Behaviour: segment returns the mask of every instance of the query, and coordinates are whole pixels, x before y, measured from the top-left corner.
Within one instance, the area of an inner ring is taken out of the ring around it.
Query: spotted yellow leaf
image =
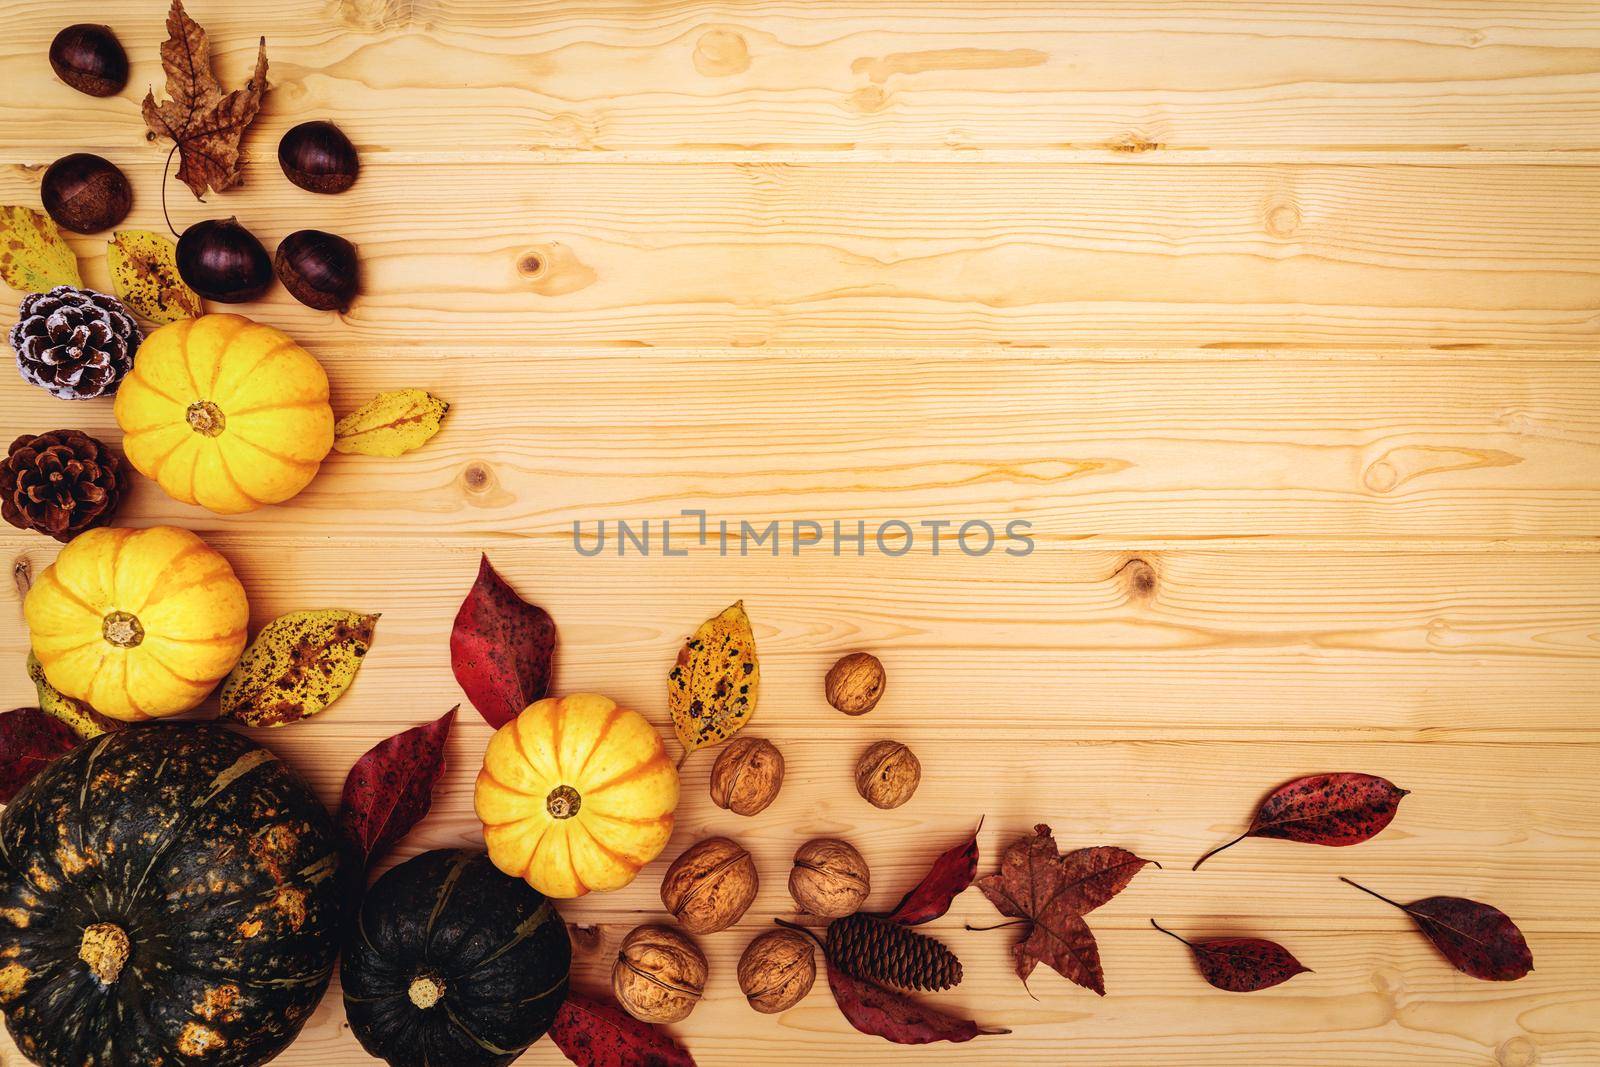
[[[293,611],[276,619],[263,628],[224,681],[220,697],[222,716],[253,726],[282,726],[313,716],[338,699],[351,684],[372,642],[378,616],[337,609]]]
[[[71,729],[82,739],[88,740],[120,727],[122,723],[102,716],[85,703],[62,694],[49,683],[39,660],[30,652],[26,662],[27,671],[36,688],[40,710],[63,723]]]
[[[383,393],[339,420],[335,427],[334,449],[339,452],[394,457],[418,448],[437,433],[449,405],[426,391],[418,389],[403,389]]]
[[[744,727],[756,708],[759,685],[759,664],[751,625],[741,600],[705,622],[685,642],[669,675],[669,708],[678,737],[687,753],[725,741]]]
[[[176,263],[176,249],[173,243],[159,233],[141,230],[118,230],[107,246],[107,258],[115,295],[140,315],[154,323],[165,324],[201,316],[204,312],[200,297],[180,276]]]
[[[0,276],[9,287],[23,293],[44,292],[61,285],[82,287],[83,283],[75,255],[62,236],[55,222],[45,215],[22,206],[0,205]]]

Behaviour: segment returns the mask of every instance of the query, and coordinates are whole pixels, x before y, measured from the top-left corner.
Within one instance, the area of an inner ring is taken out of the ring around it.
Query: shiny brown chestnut
[[[278,155],[281,169],[293,184],[312,192],[332,194],[344,192],[356,182],[360,167],[358,154],[352,142],[337,126],[330,122],[318,120],[300,124],[288,131],[279,142]]]
[[[55,36],[49,50],[49,61],[56,75],[65,83],[76,90],[95,97],[107,97],[117,94],[126,86],[130,74],[127,54],[109,26],[83,23],[66,27]]]
[[[273,279],[272,261],[259,241],[233,217],[225,220],[206,220],[189,226],[178,241],[176,258],[180,276],[202,297],[224,303],[240,303],[258,298],[268,287]]]
[[[359,260],[356,249],[349,241],[337,235],[317,230],[302,230],[288,235],[278,246],[273,266],[278,278],[289,292],[302,303],[314,309],[346,311],[359,290]]]
[[[41,197],[47,213],[63,228],[81,234],[90,234],[112,228],[124,220],[131,210],[133,196],[130,184],[121,170],[104,158],[88,153],[74,153],[59,159],[46,170],[41,183]]]

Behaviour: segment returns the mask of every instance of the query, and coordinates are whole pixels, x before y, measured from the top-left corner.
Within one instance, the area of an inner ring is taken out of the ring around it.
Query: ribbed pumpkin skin
[[[237,315],[217,314],[165,325],[147,336],[115,397],[115,416],[124,433],[123,450],[135,469],[155,480],[173,498],[221,513],[240,513],[292,498],[310,482],[332,446],[334,422],[326,374],[318,361],[281,331]]]
[[[435,849],[386,872],[367,893],[358,924],[342,956],[341,975],[347,1020],[366,1051],[396,1067],[503,1067],[548,1030],[567,995],[571,948],[565,924],[546,896],[497,871],[482,851]],[[412,999],[411,988],[420,978],[443,998],[424,1008]]]
[[[475,807],[491,860],[501,871],[521,878],[548,897],[567,898],[621,888],[633,880],[640,868],[661,853],[671,835],[679,787],[678,774],[656,730],[641,716],[596,693],[537,701],[496,732],[488,745],[475,792]],[[576,812],[565,817],[552,812],[552,796],[563,786],[579,798]]]
[[[265,1063],[292,1041],[323,995],[338,951],[344,902],[357,889],[350,864],[342,862],[332,821],[308,787],[263,747],[213,724],[149,724],[103,735],[53,762],[0,814],[0,999],[11,1035],[30,1060],[48,1067],[241,1067]],[[106,923],[125,933],[130,950],[119,973],[105,985],[80,957],[86,927]]]
[[[103,528],[86,531],[71,541],[39,576],[24,599],[24,611],[33,650],[52,686],[115,719],[134,721],[177,714],[199,705],[238,659],[245,645],[248,608],[245,592],[227,561],[191,532],[173,526],[144,529]],[[143,633],[131,648],[113,642],[118,632],[106,619],[120,612],[133,617]]]

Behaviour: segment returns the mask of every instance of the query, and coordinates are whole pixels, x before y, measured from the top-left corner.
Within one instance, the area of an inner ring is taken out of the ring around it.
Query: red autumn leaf
[[[549,1033],[550,1038],[569,1060],[581,1067],[694,1067],[694,1058],[661,1027],[636,1020],[614,1002],[596,1000],[572,992],[559,1010]]]
[[[1154,928],[1180,941],[1189,948],[1205,980],[1214,987],[1233,992],[1249,992],[1262,990],[1281,984],[1299,973],[1310,973],[1290,952],[1275,942],[1259,938],[1237,937],[1214,938],[1190,941],[1150,920]]]
[[[478,576],[457,614],[450,639],[452,665],[456,679],[482,717],[497,729],[514,718],[525,708],[545,696],[549,690],[556,637],[555,623],[546,611],[521,599],[501,578],[484,555],[481,560]]]
[[[1488,981],[1512,981],[1522,978],[1534,968],[1531,951],[1521,931],[1509,917],[1493,906],[1464,898],[1445,896],[1428,897],[1408,904],[1401,904],[1344,877],[1345,882],[1405,912],[1456,969],[1472,977]]]
[[[852,977],[829,962],[827,968],[829,985],[837,1004],[847,1020],[858,1031],[900,1044],[925,1044],[943,1041],[961,1043],[980,1036],[1007,1034],[1009,1030],[984,1028],[971,1021],[924,1006],[903,995],[870,982]]]
[[[978,859],[977,835],[982,821],[967,840],[941,854],[921,882],[905,895],[896,907],[883,917],[905,925],[919,925],[943,916],[948,910],[954,898],[970,886],[976,874]]]
[[[34,707],[22,707],[0,714],[0,803],[8,803],[41,770],[53,760],[76,746],[79,741],[77,734],[59,720]]]
[[[1275,788],[1261,803],[1247,832],[1205,854],[1194,865],[1195,871],[1210,857],[1249,837],[1271,838],[1331,846],[1349,846],[1366,841],[1388,826],[1395,816],[1399,802],[1409,792],[1380,777],[1354,772],[1317,774],[1292,780]]]
[[[403,731],[379,743],[354,763],[345,780],[338,819],[341,835],[351,843],[369,864],[377,860],[427,814],[431,807],[433,790],[444,771],[446,746],[457,708],[452,708],[437,720]]]

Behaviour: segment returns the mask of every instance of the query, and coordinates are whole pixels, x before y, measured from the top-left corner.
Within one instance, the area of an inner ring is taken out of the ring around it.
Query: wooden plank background
[[[201,204],[170,186],[174,222],[236,214],[270,245],[300,227],[336,230],[360,244],[369,291],[346,316],[309,312],[278,290],[246,312],[289,330],[324,360],[342,413],[384,388],[425,386],[454,404],[443,433],[400,461],[338,455],[291,505],[221,519],[137,486],[122,517],[201,530],[237,565],[259,623],[289,609],[336,604],[384,613],[376,645],[353,691],[322,717],[266,737],[332,804],[349,762],[377,740],[457,703],[444,637],[481,552],[559,620],[559,688],[603,690],[665,724],[664,675],[685,632],[736,597],[754,616],[766,680],[754,731],[781,744],[791,769],[779,803],[752,821],[717,811],[705,797],[709,757],[689,762],[673,854],[707,833],[732,833],[757,855],[764,885],[742,928],[702,939],[713,967],[706,1001],[677,1031],[701,1063],[1475,1064],[1574,1067],[1600,1060],[1600,717],[1600,18],[1591,2],[1209,3],[778,0],[193,0],[227,83],[241,82],[265,33],[272,80],[246,188]],[[903,1050],[852,1032],[822,989],[777,1018],[749,1011],[732,974],[742,944],[789,903],[782,882],[792,848],[810,835],[841,834],[861,846],[886,904],[982,815],[986,869],[1007,840],[1045,820],[1065,845],[1117,842],[1163,862],[1096,916],[1111,994],[1102,1000],[1041,972],[1029,998],[1009,970],[1008,934],[961,931],[994,913],[972,893],[937,928],[966,960],[967,982],[938,1001],[1015,1032],[965,1046]],[[161,0],[0,0],[0,202],[36,205],[41,168],[66,151],[98,150],[126,169],[137,189],[131,225],[159,229],[163,145],[146,140],[137,101],[160,77]],[[581,557],[572,524],[677,519],[684,508],[738,521],[1028,520],[1033,555],[846,554]],[[1355,851],[1250,841],[1196,874],[1191,860],[1236,831],[1263,790],[1289,776],[1330,768],[1381,772],[1412,791],[1394,828]],[[1538,970],[1511,986],[1453,973],[1398,915],[1336,882],[1345,873],[1399,897],[1454,892],[1499,904],[1528,932]],[[1213,992],[1149,917],[1188,934],[1251,933],[1280,938],[1316,971],[1251,997]],[[281,132],[307,118],[334,118],[361,146],[364,176],[348,195],[320,198],[287,185],[272,159]],[[134,61],[129,90],[107,101],[78,96],[51,77],[44,55],[55,30],[77,20],[112,23]],[[574,903],[580,986],[600,989],[620,936],[658,913],[659,863],[624,892]],[[0,707],[31,703],[19,596],[57,546],[11,530],[0,535],[14,580],[0,591]],[[463,715],[436,810],[397,855],[477,840],[469,793],[488,727]],[[867,809],[849,786],[855,755],[886,735],[911,743],[926,768],[918,797],[894,813]],[[15,434],[76,425],[116,440],[109,401],[67,405],[14,380],[0,388],[0,425]],[[889,696],[865,719],[839,717],[821,700],[821,673],[852,648],[875,650],[889,669]],[[283,1064],[361,1064],[334,989]],[[102,238],[74,239],[91,283],[106,285]],[[544,1042],[522,1062],[563,1062]]]

